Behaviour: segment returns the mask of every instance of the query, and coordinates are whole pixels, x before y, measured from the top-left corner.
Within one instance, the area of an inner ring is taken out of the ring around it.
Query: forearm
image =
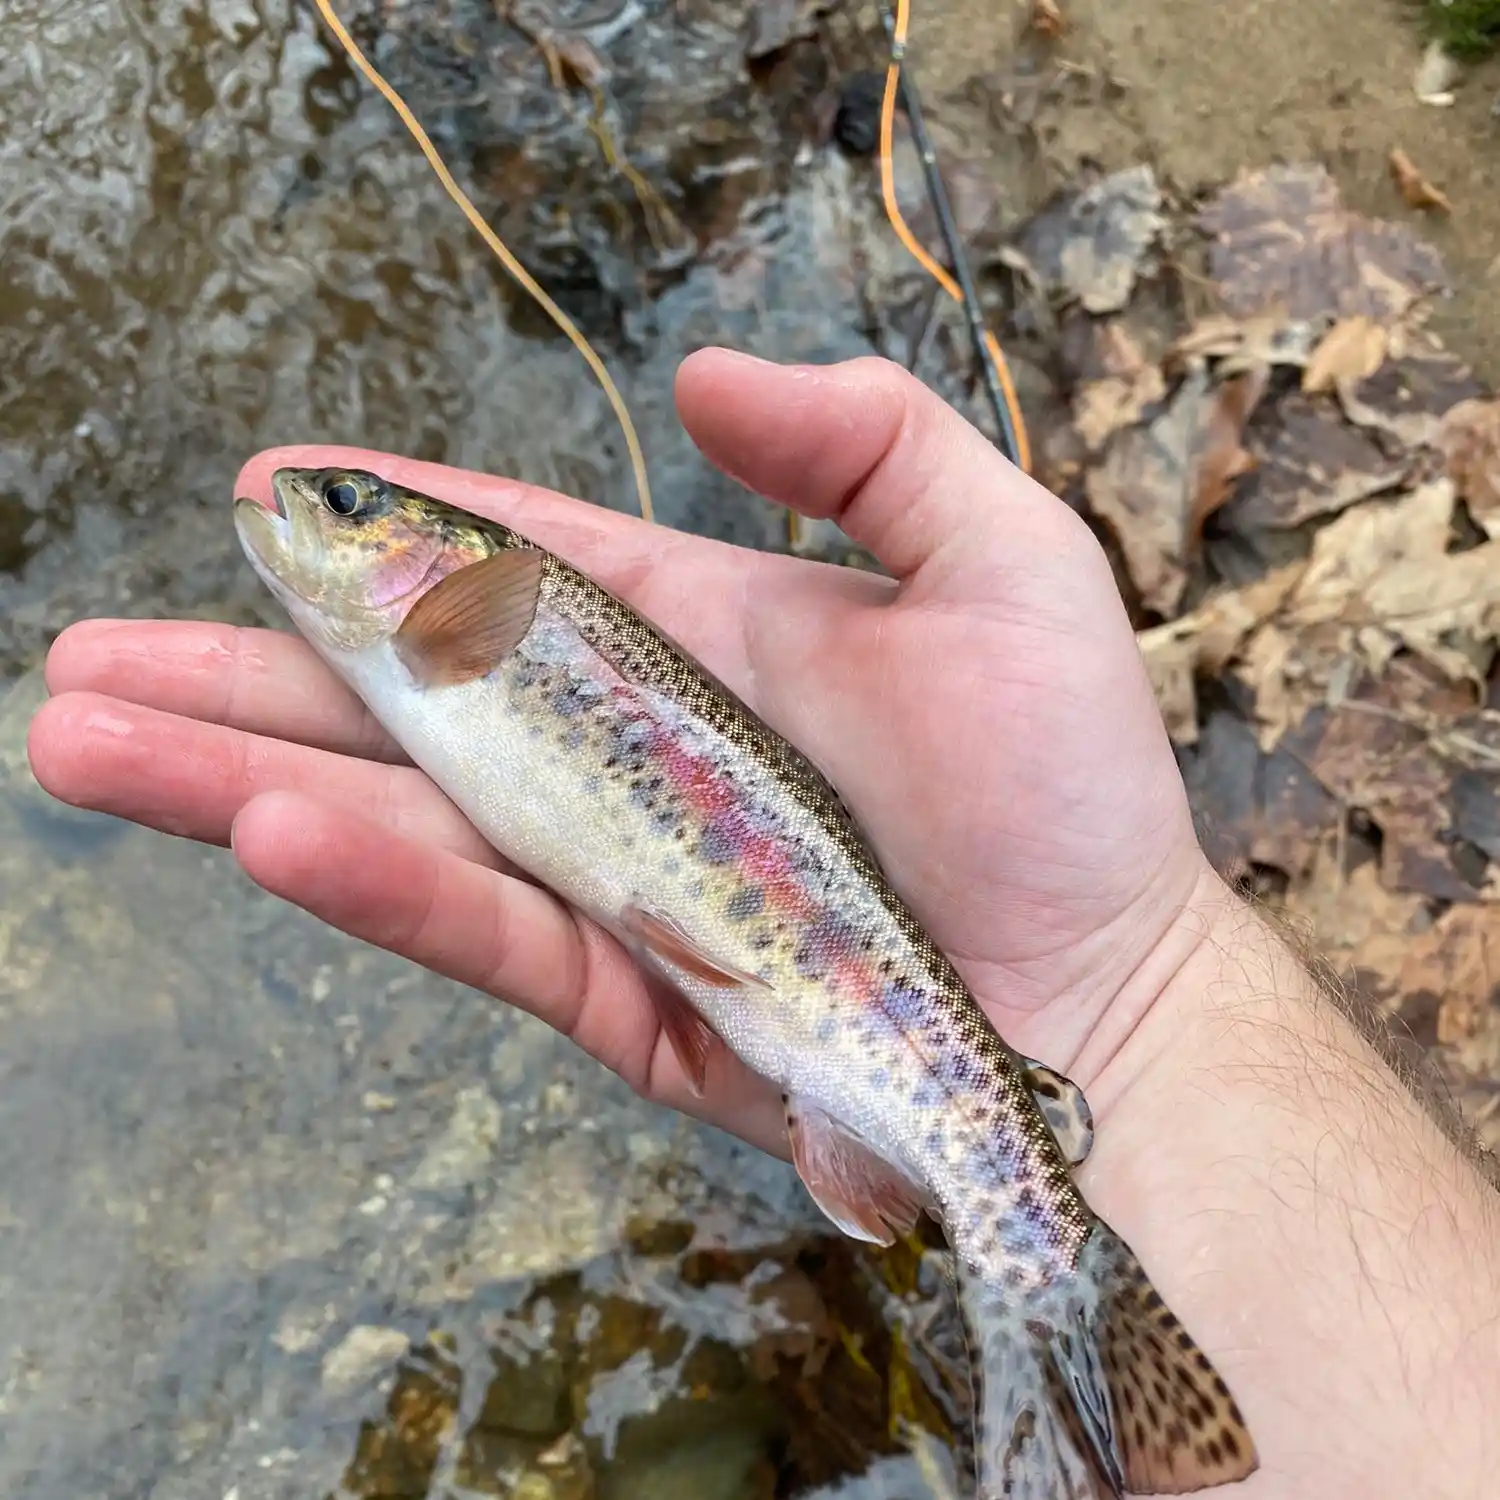
[[[1162,953],[1159,973],[1138,976],[1160,996],[1130,1023],[1131,997],[1123,997],[1121,1032],[1099,1043],[1112,1053],[1090,1090],[1101,1128],[1081,1182],[1095,1207],[1133,1244],[1162,1291],[1224,1371],[1256,1436],[1263,1466],[1242,1491],[1250,1497],[1473,1495],[1493,1492],[1500,1444],[1500,1196],[1265,922],[1217,882],[1209,883],[1177,950]]]

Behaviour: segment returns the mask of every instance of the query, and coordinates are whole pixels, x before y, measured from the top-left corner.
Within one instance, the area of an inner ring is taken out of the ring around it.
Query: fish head
[[[282,467],[272,474],[272,506],[244,496],[234,502],[236,532],[252,567],[314,645],[337,653],[358,651],[392,635],[416,600],[438,579],[493,550],[478,519],[363,470]]]

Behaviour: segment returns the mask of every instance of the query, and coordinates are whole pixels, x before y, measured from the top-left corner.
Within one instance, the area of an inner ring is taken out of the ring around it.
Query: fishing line
[[[957,228],[936,161],[936,155],[924,125],[915,88],[903,71],[911,0],[897,0],[894,19],[885,0],[880,0],[880,14],[892,44],[881,108],[879,152],[883,204],[892,227],[907,250],[964,310],[974,350],[1006,454],[1022,470],[1030,473],[1031,457],[1029,438],[1004,353],[993,333],[985,327]],[[894,117],[898,88],[922,162],[928,194],[933,204],[959,283],[924,248],[907,226],[896,199],[893,157]]]
[[[977,297],[930,139],[924,129],[916,89],[902,70],[909,24],[910,0],[897,0],[894,19],[883,0],[879,8],[892,45],[881,109],[879,155],[883,204],[895,233],[912,256],[963,309],[1005,451],[1016,465],[1029,473],[1031,460],[1029,439],[1006,360],[997,339],[982,323]],[[510,275],[545,312],[579,352],[598,380],[620,424],[629,452],[642,518],[654,522],[654,509],[643,450],[629,411],[605,364],[583,334],[512,253],[459,186],[416,117],[398,93],[366,57],[333,8],[330,0],[313,0],[320,14],[353,63],[388,103],[426,158],[445,191]],[[926,182],[949,253],[960,280],[956,282],[911,233],[896,201],[893,160],[894,112],[898,90],[917,144]]]
[[[633,468],[641,517],[649,522],[654,521],[654,511],[643,451],[629,412],[605,365],[586,338],[517,259],[482,216],[449,171],[424,130],[402,98],[366,58],[333,9],[330,0],[314,0],[319,12],[348,55],[368,80],[382,94],[416,142],[445,189],[508,272],[543,309],[588,363],[608,398],[623,431]]]

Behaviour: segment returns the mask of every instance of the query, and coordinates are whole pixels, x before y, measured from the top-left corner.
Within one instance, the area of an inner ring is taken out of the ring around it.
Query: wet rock
[[[384,71],[421,118],[446,117],[444,155],[466,180],[477,205],[531,272],[599,331],[683,272],[704,248],[733,230],[744,214],[787,189],[798,145],[812,133],[827,71],[812,9],[797,0],[717,0],[712,4],[664,4],[633,0],[600,21],[596,0],[559,0],[542,7],[496,6],[488,0],[458,0],[451,6],[397,6],[364,0],[357,19],[378,37]]]
[[[861,70],[850,75],[842,87],[833,125],[833,136],[844,149],[854,156],[868,156],[876,151],[879,140],[879,119],[885,79],[883,74],[874,70]]]
[[[345,1393],[369,1382],[406,1354],[410,1347],[410,1337],[399,1329],[366,1325],[361,1325],[352,1329],[341,1342],[326,1354],[322,1362],[322,1377],[325,1388],[335,1393]]]
[[[572,1417],[568,1367],[556,1349],[546,1349],[527,1359],[494,1350],[495,1372],[487,1389],[479,1422],[487,1427],[535,1437],[554,1438],[564,1433]]]
[[[409,1184],[415,1190],[440,1191],[463,1188],[477,1181],[488,1169],[501,1132],[503,1118],[500,1105],[482,1086],[461,1090],[455,1101],[454,1112],[446,1129],[432,1145],[412,1175]]]
[[[457,1369],[436,1351],[428,1351],[404,1365],[381,1420],[363,1423],[356,1450],[341,1481],[346,1492],[363,1500],[426,1500],[442,1446],[455,1422],[460,1391]]]
[[[754,1427],[731,1427],[672,1445],[653,1460],[600,1477],[597,1500],[771,1500],[775,1493],[776,1472]]]

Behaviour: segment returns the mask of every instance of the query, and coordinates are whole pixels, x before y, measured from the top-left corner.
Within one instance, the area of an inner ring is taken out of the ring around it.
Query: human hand
[[[891,571],[896,581],[685,536],[517,483],[361,451],[302,447],[258,455],[242,473],[238,492],[265,495],[276,465],[359,465],[513,525],[611,587],[681,641],[825,770],[865,826],[893,879],[1012,1044],[1090,1083],[1080,1052],[1109,1015],[1122,1035],[1146,997],[1120,1003],[1205,874],[1179,776],[1106,558],[1085,525],[1060,501],[1008,465],[984,438],[899,367],[869,359],[825,369],[786,369],[716,350],[686,360],[677,389],[683,421],[712,461],[753,489],[811,516],[832,516]],[[62,633],[47,660],[51,699],[34,720],[29,749],[38,780],[58,798],[211,843],[227,843],[256,882],[344,930],[530,1010],[567,1034],[648,1097],[697,1113],[785,1155],[779,1096],[723,1054],[703,1098],[693,1098],[631,962],[613,940],[508,869],[296,636],[193,623],[86,621]],[[225,547],[235,545],[226,504]]]

